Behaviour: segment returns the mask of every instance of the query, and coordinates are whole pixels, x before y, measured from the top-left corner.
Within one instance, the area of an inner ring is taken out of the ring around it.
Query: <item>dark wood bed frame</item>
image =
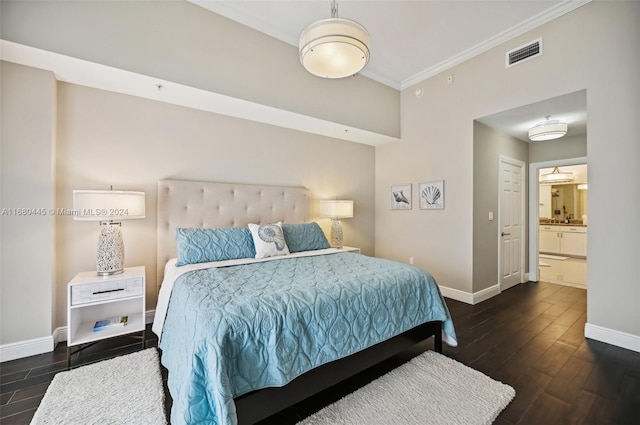
[[[268,388],[251,392],[235,399],[238,420],[238,424],[245,425],[252,424],[264,419],[365,370],[409,348],[415,344],[434,336],[434,348],[436,352],[442,353],[442,321],[432,321],[424,324],[359,352],[315,368],[295,379],[285,386]]]

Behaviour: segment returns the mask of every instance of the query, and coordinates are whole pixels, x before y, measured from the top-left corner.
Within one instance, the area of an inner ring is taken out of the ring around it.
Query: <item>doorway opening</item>
[[[587,144],[586,90],[580,90],[479,118],[474,120],[473,205],[473,293],[483,297],[485,293],[497,294],[503,290],[501,279],[505,274],[502,247],[502,226],[493,214],[500,209],[500,157],[504,156],[525,162],[525,173],[523,181],[523,188],[525,203],[524,210],[525,214],[521,236],[524,241],[521,254],[525,260],[522,269],[523,276],[522,281],[539,281],[539,196],[538,181],[539,169],[557,166],[561,167],[587,163]],[[551,140],[531,142],[528,136],[528,130],[547,117],[551,116],[568,124],[568,131],[563,137]],[[565,209],[562,214],[548,218],[565,219],[572,213],[571,220],[581,219],[582,213]]]
[[[530,195],[529,212],[529,248],[530,280],[547,282],[587,289],[588,196],[587,173],[587,157],[532,163],[529,167],[529,191]],[[573,181],[554,184],[541,183],[539,176],[548,172],[556,167],[562,168],[562,172],[570,172],[575,176]]]

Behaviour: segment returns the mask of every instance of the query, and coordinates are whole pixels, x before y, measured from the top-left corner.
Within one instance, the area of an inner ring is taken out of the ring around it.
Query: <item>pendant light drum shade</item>
[[[558,138],[563,137],[567,132],[568,127],[566,123],[560,121],[554,120],[550,120],[549,121],[547,117],[547,121],[540,123],[533,127],[529,129],[528,134],[529,139],[533,141],[539,141],[552,140]]]
[[[357,22],[347,19],[335,17],[318,21],[308,26],[301,34],[299,40],[299,47],[300,63],[311,73],[322,78],[342,78],[356,74],[368,63],[370,55],[369,47],[370,37],[366,29]]]

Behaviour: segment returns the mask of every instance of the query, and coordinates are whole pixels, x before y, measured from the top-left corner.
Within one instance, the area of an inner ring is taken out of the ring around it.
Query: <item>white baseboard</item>
[[[477,304],[481,302],[499,294],[501,290],[497,284],[490,287],[474,293],[471,293],[451,288],[440,286],[440,290],[443,296],[462,302],[473,305]]]
[[[62,342],[67,341],[67,328],[68,327],[64,326],[63,327],[59,327],[54,330],[53,334],[54,346],[54,350],[58,343]]]
[[[449,298],[462,302],[469,304],[473,304],[473,294],[463,291],[442,286],[439,285],[440,291],[443,296]]]
[[[7,344],[0,345],[0,362],[8,361],[53,351],[54,347],[54,341],[52,336],[45,337],[30,340]]]
[[[489,287],[477,292],[473,293],[473,304],[476,304],[493,297],[501,293],[499,284],[492,285],[494,286]]]
[[[145,316],[145,323],[148,324],[152,324],[154,319],[155,314],[155,310],[147,310]]]
[[[627,333],[611,329],[588,323],[585,323],[585,337],[634,351],[640,352],[640,336]]]
[[[36,355],[53,351],[59,342],[67,341],[67,327],[63,326],[55,329],[51,336],[13,343],[0,345],[0,362],[3,362]],[[147,310],[145,316],[145,324],[152,324],[156,310]]]

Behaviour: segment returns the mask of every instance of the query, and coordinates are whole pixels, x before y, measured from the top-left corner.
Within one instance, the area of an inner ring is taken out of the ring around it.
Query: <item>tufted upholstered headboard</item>
[[[160,180],[158,184],[157,233],[157,283],[159,288],[163,278],[165,265],[168,260],[176,257],[175,229],[183,227],[190,228],[239,227],[245,226],[249,223],[261,223],[281,221],[291,223],[309,222],[309,189],[301,187],[289,187],[175,180]]]

